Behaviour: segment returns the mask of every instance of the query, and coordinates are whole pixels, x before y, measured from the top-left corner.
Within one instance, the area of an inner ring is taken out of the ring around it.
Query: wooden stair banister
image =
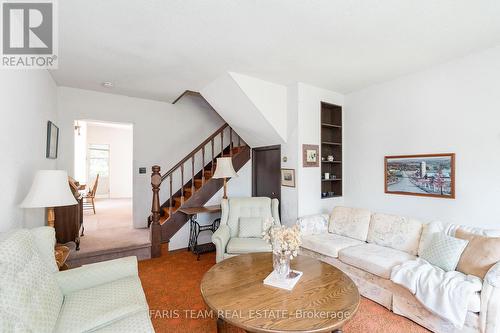
[[[190,159],[196,152],[200,151],[202,147],[203,147],[218,135],[222,133],[224,129],[230,126],[226,123],[225,123],[209,137],[198,146],[190,153],[179,162],[166,173],[161,177],[162,182],[165,179],[182,165]]]
[[[152,169],[151,183],[153,191],[152,210],[152,223],[150,229],[151,253],[151,257],[157,257],[161,256],[161,236],[160,213],[160,206],[159,193],[161,181],[160,166],[154,165]]]
[[[180,213],[179,208],[183,207],[187,200],[186,207],[195,203],[199,204],[208,200],[207,196],[213,195],[217,189],[223,185],[219,179],[212,179],[215,169],[215,161],[217,156],[231,156],[237,163],[239,170],[250,158],[249,149],[245,142],[225,123],[167,172],[162,175],[159,166],[153,166],[152,170],[151,181],[153,192],[153,198],[151,214],[148,219],[151,229],[151,253],[153,258],[161,255],[161,243],[166,242],[180,229],[187,219],[185,215]],[[169,194],[168,199],[162,206],[160,202],[160,186],[168,177],[169,183]],[[178,169],[180,173],[180,189],[175,194],[173,190],[173,175]],[[211,157],[208,164],[205,164],[205,150],[207,145],[211,145]],[[187,183],[184,182],[185,163],[191,163],[191,175],[187,174]],[[220,134],[220,154],[216,156],[214,151],[215,141]],[[229,143],[225,147],[224,140],[224,130],[229,127]],[[201,162],[201,171],[195,173],[195,161]],[[237,136],[238,147],[234,148],[233,133]],[[201,160],[195,159],[196,153],[201,153]],[[169,220],[168,226],[164,227]]]

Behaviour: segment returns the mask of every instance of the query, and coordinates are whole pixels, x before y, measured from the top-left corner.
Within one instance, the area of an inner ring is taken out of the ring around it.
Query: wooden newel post
[[[160,204],[159,195],[161,180],[160,167],[156,165],[152,167],[151,183],[153,192],[152,207],[152,223],[150,228],[151,254],[152,257],[161,257],[161,236],[160,213]]]

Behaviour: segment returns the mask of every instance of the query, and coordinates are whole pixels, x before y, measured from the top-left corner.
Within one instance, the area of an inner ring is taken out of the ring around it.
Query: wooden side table
[[[66,263],[66,261],[69,256],[70,250],[67,246],[61,245],[56,245],[54,252],[55,252],[55,257],[57,265],[60,271],[69,269],[69,267]]]

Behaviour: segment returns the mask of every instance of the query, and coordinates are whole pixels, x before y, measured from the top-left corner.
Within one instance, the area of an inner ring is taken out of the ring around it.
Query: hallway
[[[149,235],[149,229],[135,229],[132,225],[132,199],[96,199],[96,214],[91,210],[84,210],[83,217],[84,235],[80,241],[80,251],[75,251],[73,246],[69,259],[70,266],[74,266],[121,257],[128,255],[137,255],[139,259],[146,259],[150,244]]]

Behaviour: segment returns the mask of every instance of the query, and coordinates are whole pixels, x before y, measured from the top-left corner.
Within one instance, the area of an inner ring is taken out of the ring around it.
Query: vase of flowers
[[[294,227],[276,226],[270,227],[264,234],[263,238],[271,243],[273,255],[273,268],[280,278],[284,279],[290,274],[290,261],[298,255],[298,251],[301,244],[300,233],[300,229],[298,225],[293,226]]]

